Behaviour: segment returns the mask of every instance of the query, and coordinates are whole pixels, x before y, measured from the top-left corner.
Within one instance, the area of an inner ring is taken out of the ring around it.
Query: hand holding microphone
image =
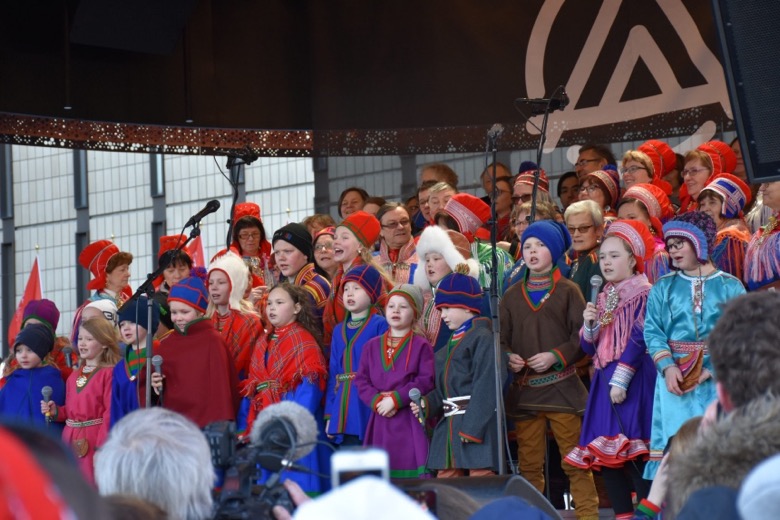
[[[161,367],[163,363],[163,358],[159,355],[155,355],[152,359],[152,364],[154,368],[154,372],[151,377],[151,385],[155,392],[158,396],[162,396],[163,390],[163,376],[161,371]]]
[[[43,399],[41,402],[41,412],[45,415],[46,419],[47,425],[51,422],[52,418],[52,412],[56,409],[56,405],[51,399],[53,391],[52,387],[47,385],[42,388],[41,391]]]
[[[412,388],[409,392],[409,397],[412,402],[410,405],[410,407],[414,415],[417,417],[420,424],[424,426],[423,410],[425,409],[421,400],[421,391],[417,388]]]
[[[590,296],[590,300],[589,304],[592,304],[594,312],[599,292],[603,283],[603,278],[598,275],[593,275],[590,279],[591,291]],[[595,323],[597,316],[597,312],[594,316],[584,318],[588,320],[588,329],[594,329]],[[586,310],[587,313],[587,307]]]

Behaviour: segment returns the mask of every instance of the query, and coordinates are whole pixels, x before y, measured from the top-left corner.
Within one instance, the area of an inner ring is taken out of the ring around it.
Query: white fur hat
[[[478,280],[479,270],[479,265],[477,261],[470,257],[469,243],[465,236],[454,231],[448,231],[438,226],[428,226],[422,231],[416,249],[419,260],[414,276],[414,283],[424,291],[430,292],[431,288],[425,273],[425,255],[432,252],[441,254],[452,271],[469,275]],[[468,259],[463,253],[469,254]]]
[[[218,270],[224,272],[227,276],[229,280],[231,289],[230,288],[229,308],[241,311],[240,302],[243,298],[248,286],[249,269],[243,259],[232,251],[229,251],[224,254],[217,257],[211,262],[208,272],[210,277],[211,271]]]

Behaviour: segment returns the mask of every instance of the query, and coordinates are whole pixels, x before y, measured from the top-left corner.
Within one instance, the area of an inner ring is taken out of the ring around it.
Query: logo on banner
[[[704,79],[703,84],[686,88],[680,85],[670,64],[647,27],[638,23],[630,29],[627,40],[616,63],[599,103],[578,109],[577,104],[603,50],[609,33],[618,15],[623,0],[604,0],[565,86],[571,102],[565,111],[550,114],[546,147],[547,151],[555,148],[563,132],[625,122],[665,113],[690,109],[710,104],[719,104],[729,119],[733,118],[731,111],[723,69],[717,58],[707,47],[691,14],[680,0],[657,0],[657,3],[682,42],[690,60]],[[546,0],[541,8],[531,33],[527,50],[525,74],[528,98],[542,98],[547,96],[544,78],[544,57],[547,46],[551,43],[552,28],[565,0]],[[637,99],[621,100],[633,73],[640,60],[646,65],[660,89],[659,93]],[[538,135],[539,129],[529,122],[526,127],[529,133]],[[536,118],[532,121],[538,125],[542,119]]]

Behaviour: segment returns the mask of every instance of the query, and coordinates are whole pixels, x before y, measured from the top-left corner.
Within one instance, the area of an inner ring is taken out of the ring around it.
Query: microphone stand
[[[167,256],[166,260],[153,272],[147,275],[147,279],[138,288],[131,298],[126,301],[122,306],[119,311],[123,310],[131,301],[139,299],[140,295],[147,295],[147,324],[152,324],[153,306],[153,298],[155,291],[153,283],[155,279],[161,276],[170,263],[170,259],[178,255],[172,254]],[[149,330],[146,339],[146,362],[145,408],[151,407],[151,397],[152,391],[151,380],[153,349],[153,333]],[[185,242],[180,245],[179,244],[171,251],[179,252],[192,240],[200,235],[199,220],[193,224],[193,226],[189,236]],[[138,323],[138,317],[136,314],[136,323]]]
[[[233,153],[228,155],[226,166],[230,172],[230,176],[229,180],[233,194],[230,212],[230,217],[228,221],[228,228],[226,240],[226,249],[229,250],[232,243],[232,237],[235,220],[234,215],[235,209],[239,196],[239,184],[245,170],[245,166],[250,164],[259,158],[248,146],[241,152]]]
[[[495,124],[488,133],[488,148],[492,155],[492,184],[490,209],[491,213],[490,232],[491,248],[491,262],[490,303],[495,361],[495,384],[497,441],[499,445],[497,462],[500,475],[506,475],[506,456],[505,447],[508,440],[505,434],[505,418],[503,394],[503,383],[505,376],[502,372],[500,334],[498,280],[497,229],[498,220],[496,210],[497,188],[496,180],[497,172],[497,141],[504,129],[500,124]]]

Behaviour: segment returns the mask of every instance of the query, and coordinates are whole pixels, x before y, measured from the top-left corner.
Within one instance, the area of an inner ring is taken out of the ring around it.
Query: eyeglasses
[[[418,199],[420,206],[428,205],[429,203],[429,198],[424,198],[426,199]]]
[[[592,193],[598,189],[599,189],[599,186],[595,184],[591,184],[587,186],[582,186],[579,188],[579,192],[582,193],[586,192],[591,193]]]
[[[567,228],[570,234],[573,235],[578,232],[581,234],[583,234],[587,233],[590,229],[594,227],[594,225],[585,225],[576,227],[571,226],[567,226]]]
[[[684,177],[697,174],[702,171],[711,171],[707,168],[693,168],[689,169],[683,169],[680,174]]]
[[[526,216],[526,217],[515,219],[512,220],[511,225],[513,226],[522,227],[526,227],[530,224],[529,219],[530,221],[530,216]]]
[[[637,165],[622,169],[620,171],[621,175],[630,174],[634,174],[636,171],[641,170],[646,170],[648,169],[642,166],[635,166]]]
[[[532,196],[531,194],[525,194],[527,195],[517,196],[512,196],[511,200],[512,200],[513,204],[523,203],[527,202],[531,200]]]
[[[600,159],[582,159],[573,164],[577,167],[584,167],[590,162],[599,162],[602,160]]]
[[[392,229],[396,228],[400,225],[401,227],[405,227],[409,225],[410,225],[411,221],[408,219],[401,219],[403,220],[393,222],[389,222],[386,224],[381,224],[381,227],[385,229]]]
[[[240,233],[238,236],[239,239],[244,241],[251,240],[259,240],[261,236],[259,232],[254,232],[256,233]]]
[[[680,250],[682,249],[685,243],[685,241],[681,239],[679,240],[667,242],[666,247],[667,252],[675,251]]]
[[[314,247],[314,250],[323,252],[328,251],[333,249],[333,243],[331,242],[324,242]]]

